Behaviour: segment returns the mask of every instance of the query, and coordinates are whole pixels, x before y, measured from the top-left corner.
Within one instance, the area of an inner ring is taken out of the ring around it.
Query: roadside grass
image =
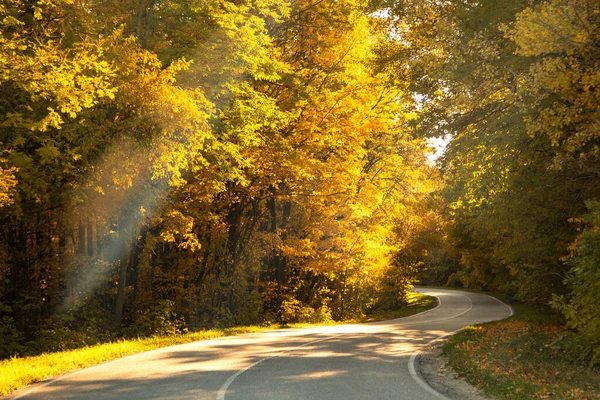
[[[538,399],[574,399],[583,400],[600,399],[600,368],[592,367],[578,360],[578,355],[570,352],[565,345],[573,334],[562,326],[562,319],[556,312],[548,307],[530,305],[508,301],[500,296],[496,296],[512,306],[515,311],[514,316],[505,320],[468,327],[450,337],[444,345],[442,351],[452,368],[474,385],[482,389],[488,396],[499,399],[521,400]]]
[[[273,328],[256,326],[245,326],[222,329],[214,329],[172,336],[158,336],[146,338],[122,340],[73,350],[44,354],[36,356],[8,359],[0,361],[0,395],[4,396],[32,383],[43,381],[62,374],[106,362],[115,359],[155,349],[180,344],[212,339],[225,336],[264,331]]]
[[[372,322],[395,319],[409,316],[432,309],[438,304],[434,297],[424,295],[414,292],[410,292],[408,295],[408,303],[407,307],[401,308],[396,310],[384,311],[377,311],[355,322]]]
[[[415,294],[411,294],[409,305],[397,311],[373,315],[360,319],[322,324],[291,324],[284,326],[275,325],[267,326],[241,326],[229,328],[207,330],[172,336],[158,336],[146,338],[123,340],[73,350],[44,354],[36,356],[0,360],[0,396],[5,396],[30,384],[50,379],[69,372],[139,353],[169,346],[236,335],[289,327],[294,328],[345,323],[354,323],[378,321],[412,315],[434,307],[436,302],[432,297]]]

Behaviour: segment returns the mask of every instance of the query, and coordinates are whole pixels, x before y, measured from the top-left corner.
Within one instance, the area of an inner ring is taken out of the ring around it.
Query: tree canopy
[[[591,0],[573,1],[554,0],[534,2],[515,0],[499,4],[491,1],[438,2],[420,1],[391,2],[387,19],[395,35],[379,50],[381,62],[402,73],[411,83],[411,88],[421,100],[415,105],[419,116],[412,126],[423,137],[449,137],[450,141],[439,164],[444,185],[440,192],[445,200],[444,216],[448,241],[443,243],[448,249],[442,267],[433,267],[425,280],[501,291],[523,301],[545,303],[555,299],[553,304],[563,311],[569,325],[587,335],[583,347],[576,350],[583,358],[592,353],[598,358],[596,300],[591,301],[593,287],[598,287],[598,264],[593,262],[593,232],[597,225],[595,200],[599,196],[598,119],[599,108],[598,88],[599,54],[598,50],[599,2]],[[582,218],[588,225],[582,226],[576,222]]]
[[[108,1],[47,0],[27,2],[5,0],[0,8],[0,89],[1,93],[0,231],[0,355],[7,356],[78,346],[116,337],[181,332],[215,325],[343,319],[377,309],[401,305],[414,278],[414,262],[401,262],[396,255],[414,239],[437,175],[426,161],[426,144],[407,128],[414,116],[408,109],[412,101],[406,85],[396,81],[376,63],[376,45],[386,33],[365,1],[164,1],[160,0]]]
[[[599,173],[600,4],[594,0],[503,1],[502,7],[490,0],[443,2],[427,0],[191,0],[3,0],[0,9],[0,357],[86,345],[118,337],[182,332],[211,326],[277,322],[338,320],[401,306],[415,281],[498,290],[527,302],[552,302],[586,341],[581,355],[599,359],[599,319],[594,311],[598,278],[597,248]],[[449,141],[442,157],[433,163],[427,143],[433,137]]]

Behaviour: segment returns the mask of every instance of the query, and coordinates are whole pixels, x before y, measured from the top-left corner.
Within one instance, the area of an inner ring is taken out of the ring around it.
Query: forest
[[[1,0],[0,13],[0,358],[74,348],[121,338],[184,333],[217,326],[342,320],[402,306],[415,283],[494,290],[524,302],[551,304],[580,338],[572,349],[588,360],[600,360],[600,315],[596,312],[600,282],[600,6],[598,0],[489,0]],[[436,138],[447,143],[442,155],[435,159],[430,142]]]

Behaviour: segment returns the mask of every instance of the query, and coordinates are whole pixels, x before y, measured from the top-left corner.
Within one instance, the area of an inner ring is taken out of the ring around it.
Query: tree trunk
[[[148,37],[150,32],[151,26],[152,15],[155,3],[155,0],[139,0],[138,2],[136,16],[136,36],[142,48],[146,48],[148,43]]]
[[[86,227],[81,221],[78,225],[78,255],[83,256],[87,255],[86,254]]]
[[[119,274],[117,292],[115,307],[114,320],[115,325],[120,328],[122,320],[124,304],[127,272],[128,262],[127,264],[128,257],[123,257],[119,262]]]
[[[122,320],[125,300],[125,293],[127,282],[127,277],[130,257],[129,256],[131,243],[129,238],[126,237],[126,232],[121,231],[117,240],[121,241],[121,245],[122,249],[121,256],[118,261],[119,265],[119,273],[117,285],[117,294],[115,302],[114,322],[117,328],[120,328]]]
[[[94,223],[93,222],[91,218],[89,221],[88,219],[87,230],[87,255],[90,257],[96,257],[97,255],[97,246]]]

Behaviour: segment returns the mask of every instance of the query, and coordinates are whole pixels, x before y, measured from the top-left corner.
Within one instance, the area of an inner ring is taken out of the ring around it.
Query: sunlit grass
[[[0,361],[0,395],[6,395],[16,390],[32,383],[45,380],[60,375],[64,373],[91,366],[119,358],[163,347],[226,336],[263,331],[272,328],[256,326],[247,326],[222,329],[215,329],[190,333],[181,335],[153,337],[140,339],[124,340],[74,350],[52,353],[35,356],[9,359]]]
[[[163,347],[222,337],[263,331],[283,327],[276,325],[271,326],[243,326],[221,329],[214,329],[172,336],[161,336],[120,341],[87,347],[79,349],[27,357],[9,359],[0,361],[0,395],[4,396],[33,383],[43,381],[62,374],[102,363],[119,358]],[[332,322],[325,324],[291,324],[285,326],[297,328],[321,325],[331,325],[343,323],[349,323],[368,322],[395,318],[411,315],[433,307],[436,303],[432,297],[416,294],[411,294],[411,300],[408,306],[394,312],[378,314],[363,318],[340,322]]]
[[[410,292],[408,295],[408,306],[396,310],[384,311],[379,311],[365,317],[361,322],[373,322],[393,319],[405,317],[419,313],[430,309],[436,306],[437,303],[435,298],[433,297],[414,292]]]
[[[452,368],[473,384],[483,389],[492,398],[516,400],[521,399],[600,399],[600,370],[577,361],[577,355],[566,350],[560,341],[567,339],[572,333],[562,327],[560,318],[549,309],[516,303],[512,303],[516,315],[509,319],[466,328],[450,338],[444,346],[443,353],[448,358]]]
[[[429,310],[437,305],[436,299],[433,297],[414,292],[410,292],[408,295],[408,302],[407,306],[395,310],[383,311],[377,311],[360,317],[347,319],[343,321],[332,321],[321,323],[295,323],[287,324],[286,327],[294,328],[298,328],[316,326],[344,324],[363,323],[383,321],[410,316]]]

